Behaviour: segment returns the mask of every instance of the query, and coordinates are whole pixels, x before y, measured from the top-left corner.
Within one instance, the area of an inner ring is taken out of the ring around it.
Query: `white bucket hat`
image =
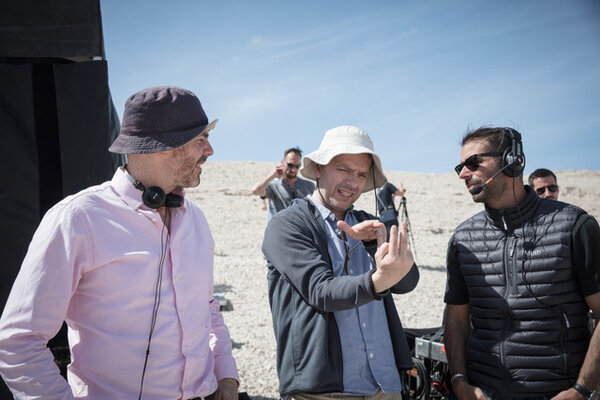
[[[327,131],[322,141],[318,150],[304,156],[302,169],[300,171],[303,176],[309,179],[316,180],[313,164],[326,165],[335,157],[341,154],[369,154],[372,156],[374,169],[370,171],[363,189],[363,193],[383,185],[387,180],[386,176],[384,175],[379,157],[374,151],[374,146],[368,134],[364,131],[356,127],[350,126],[340,126]]]

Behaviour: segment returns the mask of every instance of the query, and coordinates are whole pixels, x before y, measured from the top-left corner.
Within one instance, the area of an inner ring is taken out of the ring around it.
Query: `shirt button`
[[[353,269],[350,269],[350,273],[353,274],[354,270],[353,272]]]
[[[366,328],[366,323],[363,322],[362,324],[363,328]]]
[[[371,351],[371,353],[369,353],[369,357],[372,358],[374,357],[374,355]]]
[[[181,315],[183,316],[185,314],[184,311],[181,311]]]
[[[152,217],[152,222],[156,222],[156,218],[154,217]]]

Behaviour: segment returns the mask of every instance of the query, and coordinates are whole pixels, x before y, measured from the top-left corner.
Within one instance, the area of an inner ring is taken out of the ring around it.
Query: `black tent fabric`
[[[4,259],[0,274],[0,300],[3,308],[32,236],[44,213],[59,200],[84,188],[105,181],[111,177],[115,167],[114,162],[107,149],[116,133],[118,121],[108,119],[115,116],[107,84],[107,66],[105,61],[60,64],[0,64],[0,124],[5,152],[0,159],[0,246]]]
[[[25,58],[44,58],[95,57],[104,58],[104,51],[99,0],[20,0],[18,1],[4,1],[0,3],[0,57]]]
[[[1,2],[0,7],[0,127],[4,153],[0,160],[0,251],[3,256],[3,262],[0,268],[0,307],[4,308],[9,293],[27,250],[32,236],[45,212],[64,197],[88,187],[110,179],[116,167],[125,161],[120,157],[109,154],[108,147],[118,133],[119,123],[108,88],[107,63],[104,59],[104,52],[99,0],[22,0],[18,2]],[[50,342],[56,347],[67,348],[65,331]],[[11,398],[8,389],[0,381],[0,398]]]

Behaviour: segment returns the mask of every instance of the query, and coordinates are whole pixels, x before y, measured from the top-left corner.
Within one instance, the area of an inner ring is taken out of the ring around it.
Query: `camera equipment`
[[[381,188],[376,191],[377,208],[380,214],[380,221],[385,225],[388,232],[388,240],[389,238],[389,231],[393,225],[399,226],[398,215],[401,216],[400,222],[406,222],[407,226],[407,230],[409,237],[409,244],[415,260],[416,260],[416,248],[407,209],[407,202],[406,197],[402,197],[397,209],[396,208],[394,202],[394,193],[398,190],[395,186],[389,182],[386,182]]]
[[[408,215],[407,206],[406,207],[407,202],[406,197],[403,196],[399,205],[397,213],[401,215],[401,222],[406,222],[407,226],[407,230],[409,237],[409,244],[415,260],[416,262],[417,257],[416,248],[411,226],[410,220]]]
[[[439,328],[419,329],[404,329],[413,355],[413,368],[405,371],[401,376],[403,395],[404,398],[413,399],[422,399],[426,400],[435,399],[448,399],[451,389],[450,376],[443,339],[444,327]]]

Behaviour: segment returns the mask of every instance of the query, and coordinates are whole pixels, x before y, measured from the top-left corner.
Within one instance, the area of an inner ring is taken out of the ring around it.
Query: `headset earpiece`
[[[172,193],[166,194],[160,187],[156,186],[151,186],[151,187],[144,189],[142,195],[142,200],[144,204],[148,207],[153,209],[157,209],[163,206],[170,208],[176,208],[182,205],[184,200],[182,196]]]
[[[147,188],[140,182],[134,179],[128,172],[126,168],[123,168],[124,172],[135,188],[142,191],[142,202],[148,207],[152,209],[157,209],[163,206],[170,208],[176,208],[181,206],[184,200],[182,196],[171,193],[165,194],[164,190],[157,186],[152,186]]]
[[[182,196],[176,194],[170,193],[166,195],[166,197],[164,205],[169,208],[175,208],[180,207],[183,203],[184,200]]]
[[[512,128],[505,128],[508,132],[511,139],[511,146],[504,151],[502,158],[502,168],[506,167],[503,171],[504,174],[510,177],[516,177],[522,174],[525,166],[525,157],[522,146],[521,134]]]
[[[164,191],[160,187],[156,186],[152,186],[143,190],[142,196],[142,200],[144,204],[148,207],[153,209],[157,209],[165,205],[166,199],[166,195]]]

